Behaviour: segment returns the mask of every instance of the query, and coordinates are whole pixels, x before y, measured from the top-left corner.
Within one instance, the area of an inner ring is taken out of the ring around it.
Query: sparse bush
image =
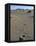
[[[30,13],[32,11],[30,10],[26,13]]]

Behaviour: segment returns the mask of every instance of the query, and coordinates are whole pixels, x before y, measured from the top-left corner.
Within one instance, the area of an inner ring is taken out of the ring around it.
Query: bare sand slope
[[[20,39],[19,38],[23,33],[25,35],[25,40],[28,40],[29,39],[30,41],[32,39],[33,41],[33,19],[33,14],[30,13],[30,14],[18,15],[20,14],[12,14],[11,12],[11,22],[10,20],[11,24],[11,30],[10,28],[11,32],[11,36],[10,36],[12,41],[16,41]],[[29,36],[26,37],[26,35],[27,35]],[[32,15],[31,17],[30,15],[31,15]],[[23,37],[23,39],[24,39],[24,38]],[[27,34],[26,34],[26,33],[27,33]],[[27,38],[27,39],[26,39],[26,38]]]

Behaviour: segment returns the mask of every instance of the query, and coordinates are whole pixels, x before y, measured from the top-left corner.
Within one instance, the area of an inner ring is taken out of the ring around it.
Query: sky
[[[33,6],[20,6],[16,5],[18,6],[14,5],[10,5],[10,10],[22,9],[27,9],[32,10],[33,8]]]

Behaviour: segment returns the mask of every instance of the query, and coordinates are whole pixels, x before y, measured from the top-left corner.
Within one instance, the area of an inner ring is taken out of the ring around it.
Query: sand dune
[[[23,33],[25,35],[25,39],[24,38],[22,39],[27,40],[29,39],[29,40],[33,39],[33,11],[30,13],[22,14],[18,14],[15,12],[11,12],[10,16],[11,14],[10,18],[11,16],[11,22],[10,20],[11,24],[11,30],[10,28],[11,32],[11,39],[12,41],[16,41],[20,39],[19,38]],[[26,35],[28,36],[30,37],[26,37]],[[26,33],[28,34],[25,34]],[[27,38],[28,39],[26,39],[26,38]]]

